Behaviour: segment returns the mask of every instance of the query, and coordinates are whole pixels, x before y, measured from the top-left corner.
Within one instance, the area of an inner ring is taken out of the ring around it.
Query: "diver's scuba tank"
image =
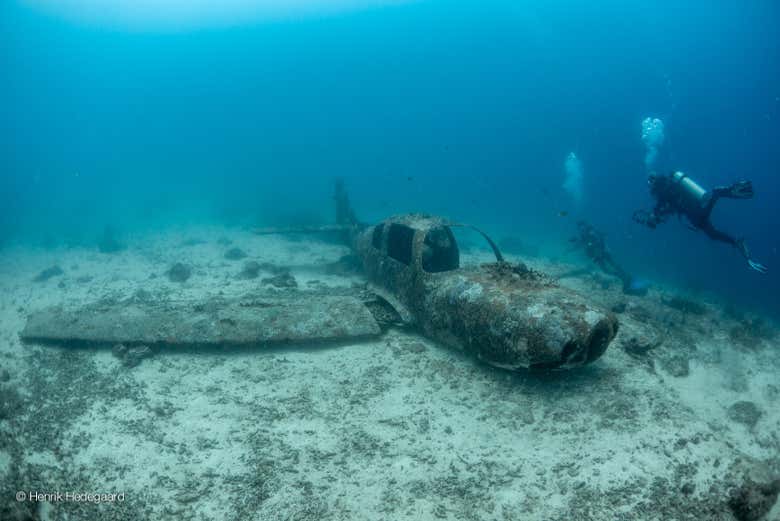
[[[681,171],[677,171],[672,174],[672,180],[679,185],[686,198],[688,198],[700,205],[703,205],[706,200],[707,195],[707,191],[697,183]]]

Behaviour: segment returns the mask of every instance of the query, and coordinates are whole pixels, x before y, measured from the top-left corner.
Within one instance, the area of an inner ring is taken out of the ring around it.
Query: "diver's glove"
[[[748,199],[754,197],[754,191],[752,186],[752,182],[747,180],[742,180],[733,184],[729,189],[729,196],[733,198],[744,199]]]

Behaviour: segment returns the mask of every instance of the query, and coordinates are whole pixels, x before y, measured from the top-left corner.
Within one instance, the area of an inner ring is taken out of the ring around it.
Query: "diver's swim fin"
[[[764,274],[768,272],[768,268],[762,264],[751,259],[750,252],[744,239],[738,239],[735,244],[737,248],[743,256],[747,262],[750,268],[758,272]]]
[[[768,268],[762,264],[752,260],[748,259],[748,264],[750,268],[760,273],[764,274],[768,272]]]

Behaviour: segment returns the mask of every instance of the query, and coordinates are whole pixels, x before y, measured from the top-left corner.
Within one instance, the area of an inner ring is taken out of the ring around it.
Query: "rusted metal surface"
[[[20,336],[24,341],[71,345],[88,344],[153,344],[169,346],[270,346],[288,343],[304,342],[311,343],[374,337],[381,333],[380,327],[369,310],[359,298],[348,296],[306,295],[301,293],[295,296],[253,296],[237,299],[212,299],[200,302],[137,302],[93,304],[77,309],[48,308],[31,314]]]
[[[446,229],[453,224],[445,219],[418,214],[392,217],[355,235],[355,247],[363,261],[368,278],[391,291],[407,308],[425,334],[455,348],[471,353],[491,365],[509,369],[534,368],[572,368],[589,363],[601,356],[617,332],[618,322],[613,314],[589,303],[583,296],[557,285],[538,273],[501,261],[468,268],[455,267],[438,272],[426,271],[423,260],[432,241],[425,242],[430,232],[447,237]],[[411,245],[408,263],[393,257],[392,235],[401,236],[410,234],[393,225],[411,228]],[[457,255],[457,244],[448,245],[446,239],[444,248],[454,248]]]

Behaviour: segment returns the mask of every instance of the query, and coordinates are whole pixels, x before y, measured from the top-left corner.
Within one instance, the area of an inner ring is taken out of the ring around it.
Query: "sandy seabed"
[[[109,349],[72,349],[21,344],[18,336],[29,313],[53,305],[73,307],[103,299],[125,299],[143,291],[147,298],[196,301],[216,295],[237,296],[259,289],[273,273],[262,271],[256,280],[237,276],[248,259],[289,268],[300,289],[348,286],[365,283],[359,274],[343,275],[321,269],[349,252],[345,247],[315,240],[253,235],[239,229],[189,228],[129,239],[127,249],[111,255],[79,248],[50,250],[10,247],[0,254],[0,518],[55,520],[426,520],[742,520],[733,499],[780,474],[780,336],[768,319],[676,293],[673,288],[656,288],[646,297],[627,297],[600,275],[587,272],[559,280],[617,312],[620,332],[603,357],[584,369],[550,374],[512,373],[492,368],[405,329],[391,329],[376,341],[330,346],[209,352],[162,350],[131,368]],[[584,267],[524,258],[533,267],[557,277]],[[192,265],[192,276],[184,283],[171,282],[164,274],[176,261]],[[56,264],[65,273],[34,283],[37,274]],[[247,252],[247,259],[227,260],[224,253],[234,246]],[[488,260],[488,252],[467,252],[463,263]],[[760,519],[780,520],[780,504]]]

